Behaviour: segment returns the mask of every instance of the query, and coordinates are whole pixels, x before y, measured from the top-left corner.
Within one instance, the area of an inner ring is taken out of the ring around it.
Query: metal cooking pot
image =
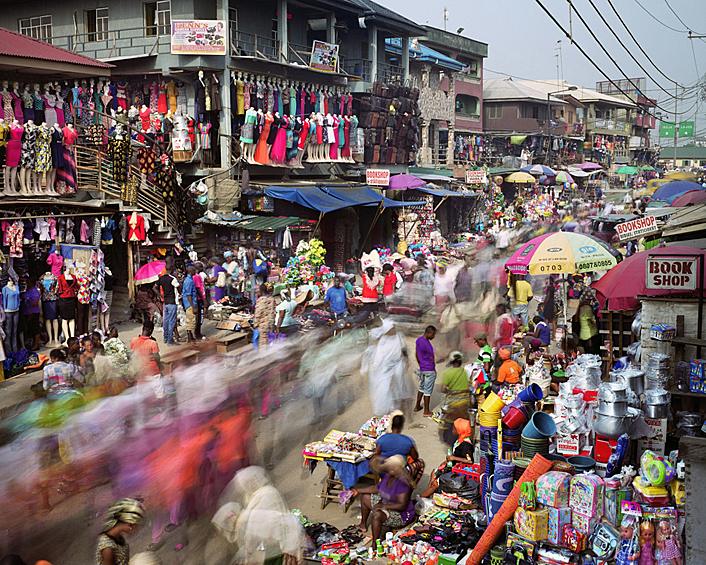
[[[634,428],[634,426],[641,413],[638,409],[629,409],[627,414],[623,416],[614,416],[606,414],[602,414],[597,411],[594,414],[594,424],[593,429],[598,434],[611,439],[616,439],[625,433],[630,434]]]
[[[645,386],[644,385],[644,371],[632,370],[627,370],[622,373],[623,378],[625,379],[630,389],[638,395],[644,393]]]
[[[579,419],[574,417],[570,417],[565,420],[563,425],[563,429],[564,433],[568,434],[572,434],[577,432],[581,428],[581,423]]]
[[[564,405],[568,408],[582,408],[585,402],[582,394],[573,394],[564,399]]]
[[[599,399],[598,404],[598,410],[601,414],[613,416],[626,416],[628,409],[628,404],[627,400],[620,401],[610,402],[604,399]]]
[[[614,401],[627,401],[627,384],[624,382],[612,382],[610,383],[603,383],[602,387],[604,387],[613,394]]]
[[[658,405],[665,404],[669,404],[671,399],[671,394],[666,390],[651,389],[650,394],[646,394],[645,404]]]
[[[644,404],[644,410],[645,416],[649,418],[660,419],[668,417],[669,409],[669,404]]]

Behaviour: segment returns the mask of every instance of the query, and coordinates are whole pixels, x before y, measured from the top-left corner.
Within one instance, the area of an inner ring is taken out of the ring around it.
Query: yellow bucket
[[[487,397],[480,409],[482,413],[483,412],[489,413],[496,412],[500,412],[505,406],[505,404],[501,398],[496,395],[498,394],[491,392]]]
[[[501,412],[495,412],[491,413],[479,412],[479,424],[485,427],[495,427],[498,425],[498,421],[501,420],[502,415]]]

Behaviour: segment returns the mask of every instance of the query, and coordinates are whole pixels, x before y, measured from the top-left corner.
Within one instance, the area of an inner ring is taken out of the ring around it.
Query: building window
[[[569,110],[566,114],[567,114],[567,122],[570,126],[571,125],[574,123],[574,112]]]
[[[171,31],[170,0],[145,3],[144,8],[145,35],[152,37],[166,35],[171,35]]]
[[[272,19],[271,28],[271,32],[270,37],[272,41],[276,44],[278,40],[278,21],[277,17]]]
[[[691,165],[691,161],[689,160],[683,160],[682,162],[682,166],[686,166],[687,167]]]
[[[476,97],[464,94],[458,94],[455,101],[457,113],[464,114],[471,116],[479,116],[479,99]]]
[[[700,166],[702,167],[706,166],[706,160],[701,160],[700,162]]]
[[[498,119],[502,118],[502,105],[485,105],[488,110],[488,119]]]
[[[19,33],[30,37],[52,43],[52,15],[43,15],[19,20]]]
[[[229,8],[229,23],[230,40],[233,44],[238,37],[238,13],[237,8]]]
[[[87,10],[84,12],[85,16],[85,28],[87,41],[104,41],[108,40],[108,7],[91,10]]]

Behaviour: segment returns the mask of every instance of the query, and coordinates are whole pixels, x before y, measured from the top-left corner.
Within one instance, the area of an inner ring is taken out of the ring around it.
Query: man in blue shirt
[[[333,280],[333,286],[326,291],[324,302],[328,304],[331,312],[337,317],[347,311],[346,300],[346,290],[341,285],[341,281],[339,276],[335,276]]]
[[[196,308],[198,296],[193,277],[196,271],[194,265],[188,265],[186,269],[187,275],[184,281],[182,291],[182,300],[186,315],[186,322],[185,326],[187,331],[189,343],[195,341],[193,333],[196,328]]]
[[[416,484],[422,476],[425,465],[424,461],[420,458],[414,441],[412,438],[401,433],[405,422],[405,418],[400,411],[396,411],[391,414],[392,418],[389,432],[379,437],[376,442],[376,450],[373,457],[379,457],[383,460],[395,455],[401,455],[407,462],[407,469]]]

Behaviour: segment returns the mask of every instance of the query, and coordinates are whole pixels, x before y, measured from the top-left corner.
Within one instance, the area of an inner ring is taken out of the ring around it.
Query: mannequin
[[[47,173],[47,182],[44,194],[49,195],[57,195],[57,194],[54,188],[58,169],[64,167],[63,149],[62,145],[64,136],[59,123],[55,123],[50,135],[52,135],[50,147],[51,147],[51,168]]]
[[[80,103],[79,97],[80,93],[79,82],[78,80],[74,80],[74,85],[71,89],[72,105],[75,109]],[[76,124],[76,121],[80,115],[80,110],[74,110],[74,113],[72,122]]]
[[[10,93],[12,98],[13,112],[15,118],[21,125],[24,121],[22,106],[22,101],[21,96],[19,90],[19,82],[14,82],[12,92]]]
[[[30,90],[30,85],[25,83],[24,89],[21,95],[23,107],[23,111],[24,123],[26,123],[30,120],[34,121],[34,102],[31,95]]]
[[[4,119],[0,117],[0,163],[4,164],[3,186],[0,189],[5,189],[9,181],[9,167],[7,167],[6,150],[7,152],[7,144],[10,138],[10,125],[6,123]]]
[[[6,148],[5,175],[5,189],[4,194],[12,196],[17,195],[17,177],[18,169],[21,153],[21,141],[24,129],[16,118],[9,128],[9,136]]]
[[[241,146],[241,153],[248,163],[252,163],[255,149],[254,139],[253,139],[255,123],[257,118],[257,113],[254,107],[250,107],[245,114],[245,121],[241,129],[241,134],[240,138]]]
[[[49,181],[49,172],[52,167],[52,162],[51,145],[53,129],[48,127],[46,123],[42,123],[37,132],[35,159],[35,165],[32,173],[33,179],[32,186],[34,195],[42,195],[42,180],[46,172]]]
[[[40,124],[45,121],[45,104],[40,92],[40,85],[35,83],[34,87],[34,91],[32,95],[34,106],[34,119],[35,123]]]
[[[57,97],[50,92],[52,84],[47,84],[44,88],[45,92],[42,98],[44,101],[46,106],[45,115],[45,119],[48,124],[53,124],[58,121],[57,110],[56,111],[57,101]]]
[[[5,335],[4,346],[6,352],[13,352],[18,351],[18,329],[20,301],[20,295],[15,278],[11,278],[2,290],[3,304],[6,316],[4,327]]]
[[[2,91],[0,91],[0,97],[2,98],[3,106],[3,112],[2,116],[5,122],[10,123],[15,118],[14,113],[13,102],[13,98],[9,90],[9,81],[2,81]]]
[[[72,194],[77,192],[77,183],[75,159],[73,149],[73,145],[78,137],[78,135],[72,123],[68,123],[62,130],[62,149],[63,165],[57,169],[55,186],[60,194]]]
[[[78,283],[74,278],[70,270],[64,264],[63,272],[58,278],[59,310],[62,320],[62,328],[65,341],[70,337],[75,336],[75,323],[77,304]]]
[[[42,310],[45,323],[45,327],[49,338],[48,347],[55,347],[59,345],[59,333],[57,300],[58,296],[57,292],[58,288],[58,278],[51,273],[51,271],[47,271],[42,277],[39,285],[42,302]]]
[[[26,196],[30,195],[33,180],[32,173],[35,164],[36,148],[36,142],[38,129],[33,120],[28,120],[24,129],[24,133],[22,137],[21,152],[21,156],[19,161],[20,171],[19,175],[20,185],[20,193]]]

